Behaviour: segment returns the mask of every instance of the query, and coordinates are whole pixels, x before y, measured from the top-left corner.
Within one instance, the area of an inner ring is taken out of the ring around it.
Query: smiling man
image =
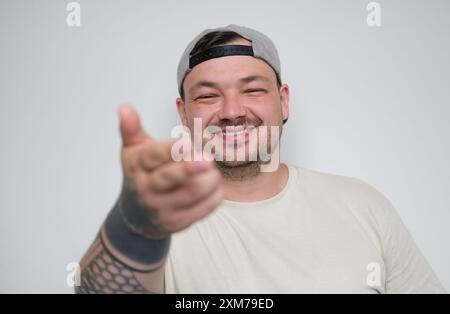
[[[302,167],[280,163],[271,171],[261,171],[268,161],[261,153],[261,145],[269,153],[270,162],[279,148],[283,127],[289,116],[289,87],[281,82],[281,68],[276,48],[269,38],[256,30],[235,25],[215,29],[207,29],[193,39],[182,55],[178,68],[178,84],[180,96],[175,103],[183,125],[193,132],[196,119],[200,119],[202,131],[214,127],[219,140],[213,152],[214,161],[174,161],[172,148],[175,141],[157,142],[142,129],[137,113],[128,105],[120,106],[120,126],[123,143],[121,157],[124,176],[122,192],[116,204],[109,214],[96,239],[82,261],[81,283],[75,290],[79,293],[437,293],[445,292],[389,201],[379,192],[361,180],[309,170]],[[223,158],[231,153],[235,157],[242,151],[244,158],[239,160]],[[208,144],[201,140],[203,147]]]

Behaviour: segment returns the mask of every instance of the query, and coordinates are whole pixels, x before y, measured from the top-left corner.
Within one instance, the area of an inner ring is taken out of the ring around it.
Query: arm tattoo
[[[108,215],[104,225],[105,236],[114,248],[125,256],[144,265],[153,265],[162,261],[167,255],[169,250],[171,237],[169,233],[163,231],[159,224],[155,222],[155,210],[144,206],[136,195],[127,183],[125,183],[122,193],[115,205]],[[152,271],[152,266],[151,269],[140,269],[140,271]],[[149,237],[152,232],[157,238]],[[161,238],[159,236],[167,236]]]
[[[93,259],[81,272],[81,285],[75,288],[75,292],[78,294],[124,294],[128,293],[139,294],[152,293],[140,284],[132,270],[128,269],[128,267],[117,260],[103,247],[101,250]]]
[[[135,184],[133,183],[131,179],[125,177],[123,185],[122,192],[118,201],[119,205],[119,210],[126,225],[134,232],[147,238],[154,239],[164,239],[170,237],[170,232],[162,226],[159,220],[159,215],[158,211],[144,204],[138,197]]]
[[[81,285],[75,289],[76,293],[153,293],[141,284],[138,279],[143,279],[150,285],[148,289],[153,289],[151,283],[156,284],[155,289],[159,291],[161,282],[162,268],[170,246],[170,234],[160,225],[156,210],[146,207],[137,197],[135,189],[130,181],[125,180],[121,195],[113,208],[109,213],[102,229],[86,255],[86,261],[81,273]],[[136,262],[137,268],[133,268],[131,261]],[[145,275],[146,280],[142,278],[140,274]],[[146,275],[150,276],[153,272],[154,277],[150,278]],[[164,288],[164,279],[161,284]]]

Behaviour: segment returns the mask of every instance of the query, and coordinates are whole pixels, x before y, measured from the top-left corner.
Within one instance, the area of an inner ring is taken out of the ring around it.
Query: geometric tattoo
[[[126,268],[127,267],[119,262],[103,248],[91,262],[85,267],[81,273],[81,285],[76,287],[75,288],[75,293],[80,294],[124,294],[133,293],[144,294],[153,293],[149,291],[138,282],[133,272]]]

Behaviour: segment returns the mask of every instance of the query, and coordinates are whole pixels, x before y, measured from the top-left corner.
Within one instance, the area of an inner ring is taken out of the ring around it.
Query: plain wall
[[[255,1],[132,1],[80,0],[82,27],[67,27],[66,1],[34,0],[0,0],[0,194],[0,292],[49,293],[69,293],[73,291],[66,283],[66,265],[81,258],[95,236],[101,223],[118,196],[121,183],[119,156],[120,144],[116,108],[123,101],[130,101],[141,114],[146,130],[159,139],[169,138],[172,127],[180,123],[174,102],[177,96],[176,69],[181,54],[190,40],[204,29],[232,24],[246,25],[266,33],[277,44],[282,64],[282,79],[291,89],[290,118],[284,132],[282,155],[284,161],[310,169],[359,178],[374,186],[390,199],[443,284],[450,290],[450,192],[450,0],[381,1],[381,27],[369,27],[366,22],[368,0]]]

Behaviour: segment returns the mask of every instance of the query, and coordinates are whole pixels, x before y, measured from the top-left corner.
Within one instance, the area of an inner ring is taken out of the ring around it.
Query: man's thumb
[[[139,117],[137,113],[130,105],[124,104],[119,107],[118,111],[120,123],[120,129],[123,145],[124,146],[128,146],[137,144],[141,143],[146,140],[148,136],[142,127]]]

